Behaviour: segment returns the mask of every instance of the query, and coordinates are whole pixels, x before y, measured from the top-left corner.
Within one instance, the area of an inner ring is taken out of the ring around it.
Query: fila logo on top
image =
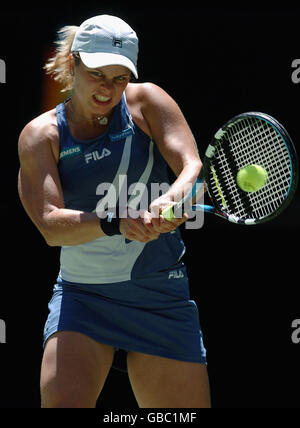
[[[111,151],[106,148],[103,148],[102,153],[101,151],[101,155],[98,150],[94,151],[90,153],[85,154],[85,160],[87,164],[92,160],[93,161],[97,161],[103,159],[103,158],[111,155]]]

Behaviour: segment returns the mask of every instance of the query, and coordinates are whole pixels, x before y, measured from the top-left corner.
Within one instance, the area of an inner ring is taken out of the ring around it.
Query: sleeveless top
[[[134,123],[127,106],[125,95],[123,95],[119,103],[115,108],[109,126],[103,134],[93,140],[77,140],[71,134],[66,115],[65,102],[56,106],[56,112],[60,141],[60,154],[58,167],[63,193],[65,208],[90,212],[102,213],[105,209],[126,206],[136,209],[149,209],[150,202],[166,191],[169,185],[168,168],[155,143]],[[178,262],[186,250],[178,229],[168,233],[160,234],[159,238],[146,244],[126,239],[123,235],[105,236],[84,244],[61,247],[59,279],[76,283],[102,284],[125,281],[146,276],[151,273],[166,269]],[[162,192],[157,193],[160,187]]]

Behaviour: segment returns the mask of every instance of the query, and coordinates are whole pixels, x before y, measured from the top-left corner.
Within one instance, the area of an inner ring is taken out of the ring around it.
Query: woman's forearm
[[[85,212],[74,210],[57,208],[47,214],[44,219],[44,223],[40,230],[49,246],[69,246],[83,244],[101,237],[106,236],[102,230],[101,230],[99,218],[95,212]]]
[[[188,164],[184,167],[173,184],[172,185],[167,193],[169,198],[173,201],[176,202],[180,201],[191,189],[196,180],[200,173],[201,167],[202,165],[200,161],[196,161]]]

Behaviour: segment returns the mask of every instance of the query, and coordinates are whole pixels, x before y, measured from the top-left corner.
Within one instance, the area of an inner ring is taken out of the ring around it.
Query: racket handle
[[[196,205],[192,205],[192,207],[191,207],[193,211],[203,211],[209,213],[215,213],[216,209],[212,206],[210,205],[194,204]]]
[[[175,217],[174,215],[174,211],[173,206],[171,206],[167,208],[162,211],[161,214],[166,220],[170,221]]]
[[[200,204],[195,204],[191,206],[191,209],[194,211],[203,211],[209,213],[215,213],[216,209],[213,206]],[[163,210],[162,213],[161,213],[166,220],[170,221],[175,217],[174,212],[174,205]]]
[[[203,178],[199,177],[198,177],[195,182],[192,188],[184,197],[184,198],[179,201],[176,205],[172,206],[169,207],[163,210],[161,214],[164,218],[170,221],[175,217],[174,213],[174,209],[181,209],[184,204],[186,200],[190,199],[192,200],[197,194],[203,186],[204,184]],[[197,206],[199,205],[194,205]]]

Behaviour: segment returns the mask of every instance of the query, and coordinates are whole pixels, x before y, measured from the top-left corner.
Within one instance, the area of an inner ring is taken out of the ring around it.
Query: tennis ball
[[[261,189],[267,182],[268,176],[267,172],[263,167],[258,165],[253,164],[245,167],[240,170],[239,171],[236,178],[238,186],[245,192],[255,192]]]

